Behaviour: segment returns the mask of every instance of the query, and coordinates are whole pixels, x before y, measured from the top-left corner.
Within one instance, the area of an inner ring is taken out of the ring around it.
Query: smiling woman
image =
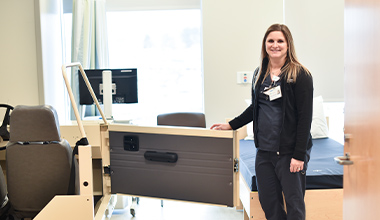
[[[305,205],[304,201],[306,177],[305,175],[312,145],[310,130],[312,119],[313,82],[310,72],[300,63],[295,55],[292,36],[287,26],[283,24],[273,24],[267,30],[262,41],[261,58],[260,66],[255,70],[252,95],[252,104],[242,113],[229,122],[221,124],[214,124],[210,129],[225,130],[236,130],[253,121],[255,147],[258,149],[255,158],[255,163],[256,180],[259,194],[259,201],[267,219],[305,219]],[[284,209],[284,199],[286,203],[286,213]]]

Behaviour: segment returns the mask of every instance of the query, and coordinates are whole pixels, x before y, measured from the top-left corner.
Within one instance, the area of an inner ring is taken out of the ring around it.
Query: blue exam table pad
[[[343,166],[338,164],[334,161],[334,157],[343,155],[343,145],[335,140],[328,138],[324,138],[322,139],[313,139],[313,145],[311,153],[311,156],[306,173],[306,189],[320,189],[343,188]],[[240,140],[240,161],[239,165],[240,171],[245,181],[252,191],[257,191],[255,172],[255,164],[256,148],[253,140]]]

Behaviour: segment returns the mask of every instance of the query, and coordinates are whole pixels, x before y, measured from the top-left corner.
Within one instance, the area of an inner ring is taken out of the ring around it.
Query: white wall
[[[283,23],[283,0],[267,0],[263,1],[241,0],[236,1],[224,0],[202,0],[203,38],[203,58],[204,80],[205,110],[207,126],[211,126],[213,123],[222,122],[227,118],[235,117],[243,111],[247,106],[245,99],[250,99],[251,93],[251,85],[242,86],[237,84],[237,71],[253,71],[259,64],[259,59],[261,47],[261,42],[266,30],[272,23]]]
[[[37,105],[40,101],[38,91],[39,86],[38,83],[37,68],[36,45],[35,20],[34,7],[34,1],[28,0],[2,0],[0,3],[0,29],[1,27],[0,41],[0,103],[6,103],[14,106],[19,104],[32,105]],[[4,114],[2,110],[0,117]]]
[[[60,118],[65,117],[63,97],[65,93],[63,89],[63,81],[60,67],[62,64],[62,52],[60,22],[60,2],[56,0],[4,0],[0,2],[0,25],[1,29],[0,40],[0,65],[1,69],[0,76],[1,81],[0,88],[0,103],[6,103],[13,106],[20,105],[32,105],[47,104],[51,105],[57,109]],[[0,109],[0,118],[6,110]]]
[[[285,22],[290,29],[294,38],[297,54],[300,60],[311,72],[313,76],[314,90],[314,95],[317,96],[321,95],[325,101],[343,101],[344,93],[344,4],[344,0],[320,0],[316,1],[294,0],[285,0]]]

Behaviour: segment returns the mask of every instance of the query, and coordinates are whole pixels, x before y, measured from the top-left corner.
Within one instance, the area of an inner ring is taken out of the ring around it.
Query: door
[[[379,210],[380,199],[380,91],[380,0],[345,0],[345,40],[345,141],[344,153],[349,154],[350,160],[354,163],[344,167],[344,185],[343,220],[353,220],[364,219],[371,220],[380,218],[380,208]]]

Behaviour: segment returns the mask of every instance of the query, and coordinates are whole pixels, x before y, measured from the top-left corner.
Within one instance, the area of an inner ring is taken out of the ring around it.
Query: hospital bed
[[[106,120],[95,98],[93,98],[102,115],[103,121],[90,124],[84,123],[80,120],[70,125],[61,125],[61,136],[72,145],[79,139],[85,137],[90,141],[88,146],[79,146],[79,157],[80,195],[76,196],[57,196],[37,215],[36,220],[47,219],[108,219],[114,210],[113,195],[123,195],[152,197],[162,199],[169,199],[211,204],[233,207],[239,204],[238,190],[239,186],[238,165],[237,131],[219,131],[202,128],[193,128],[162,126],[149,127],[121,124],[115,124]],[[76,117],[80,118],[75,104],[72,97],[71,89],[67,86]],[[94,195],[101,195],[101,200],[94,202]],[[79,63],[79,68],[84,76],[84,72]],[[100,160],[101,164],[94,167]],[[62,69],[68,67],[63,65]],[[64,73],[65,82],[67,80]]]
[[[99,172],[103,174],[94,175],[94,191],[98,195],[125,195],[163,199],[170,199],[220,205],[244,209],[244,220],[266,219],[258,200],[254,169],[255,148],[253,141],[242,140],[243,135],[238,131],[219,131],[197,128],[182,128],[166,126],[150,127],[120,124],[110,124],[106,127],[100,124],[86,124],[85,127],[89,130],[88,137],[98,139],[99,146],[93,147],[93,151],[103,155],[102,164],[94,168],[94,173]],[[305,198],[307,213],[307,219],[342,219],[343,191],[342,187],[343,179],[343,168],[334,162],[334,157],[341,154],[344,146],[332,139],[326,138],[313,140],[313,148],[307,172],[307,189]],[[77,135],[71,133],[76,125],[61,126],[63,136],[71,142],[69,137]],[[106,200],[100,201],[97,208],[103,206],[103,212],[111,214],[113,208]],[[150,160],[143,155],[147,152],[155,152],[159,156]],[[103,213],[99,209],[94,212]],[[175,163],[175,158],[174,153],[178,157]],[[103,182],[103,188],[99,183]]]

